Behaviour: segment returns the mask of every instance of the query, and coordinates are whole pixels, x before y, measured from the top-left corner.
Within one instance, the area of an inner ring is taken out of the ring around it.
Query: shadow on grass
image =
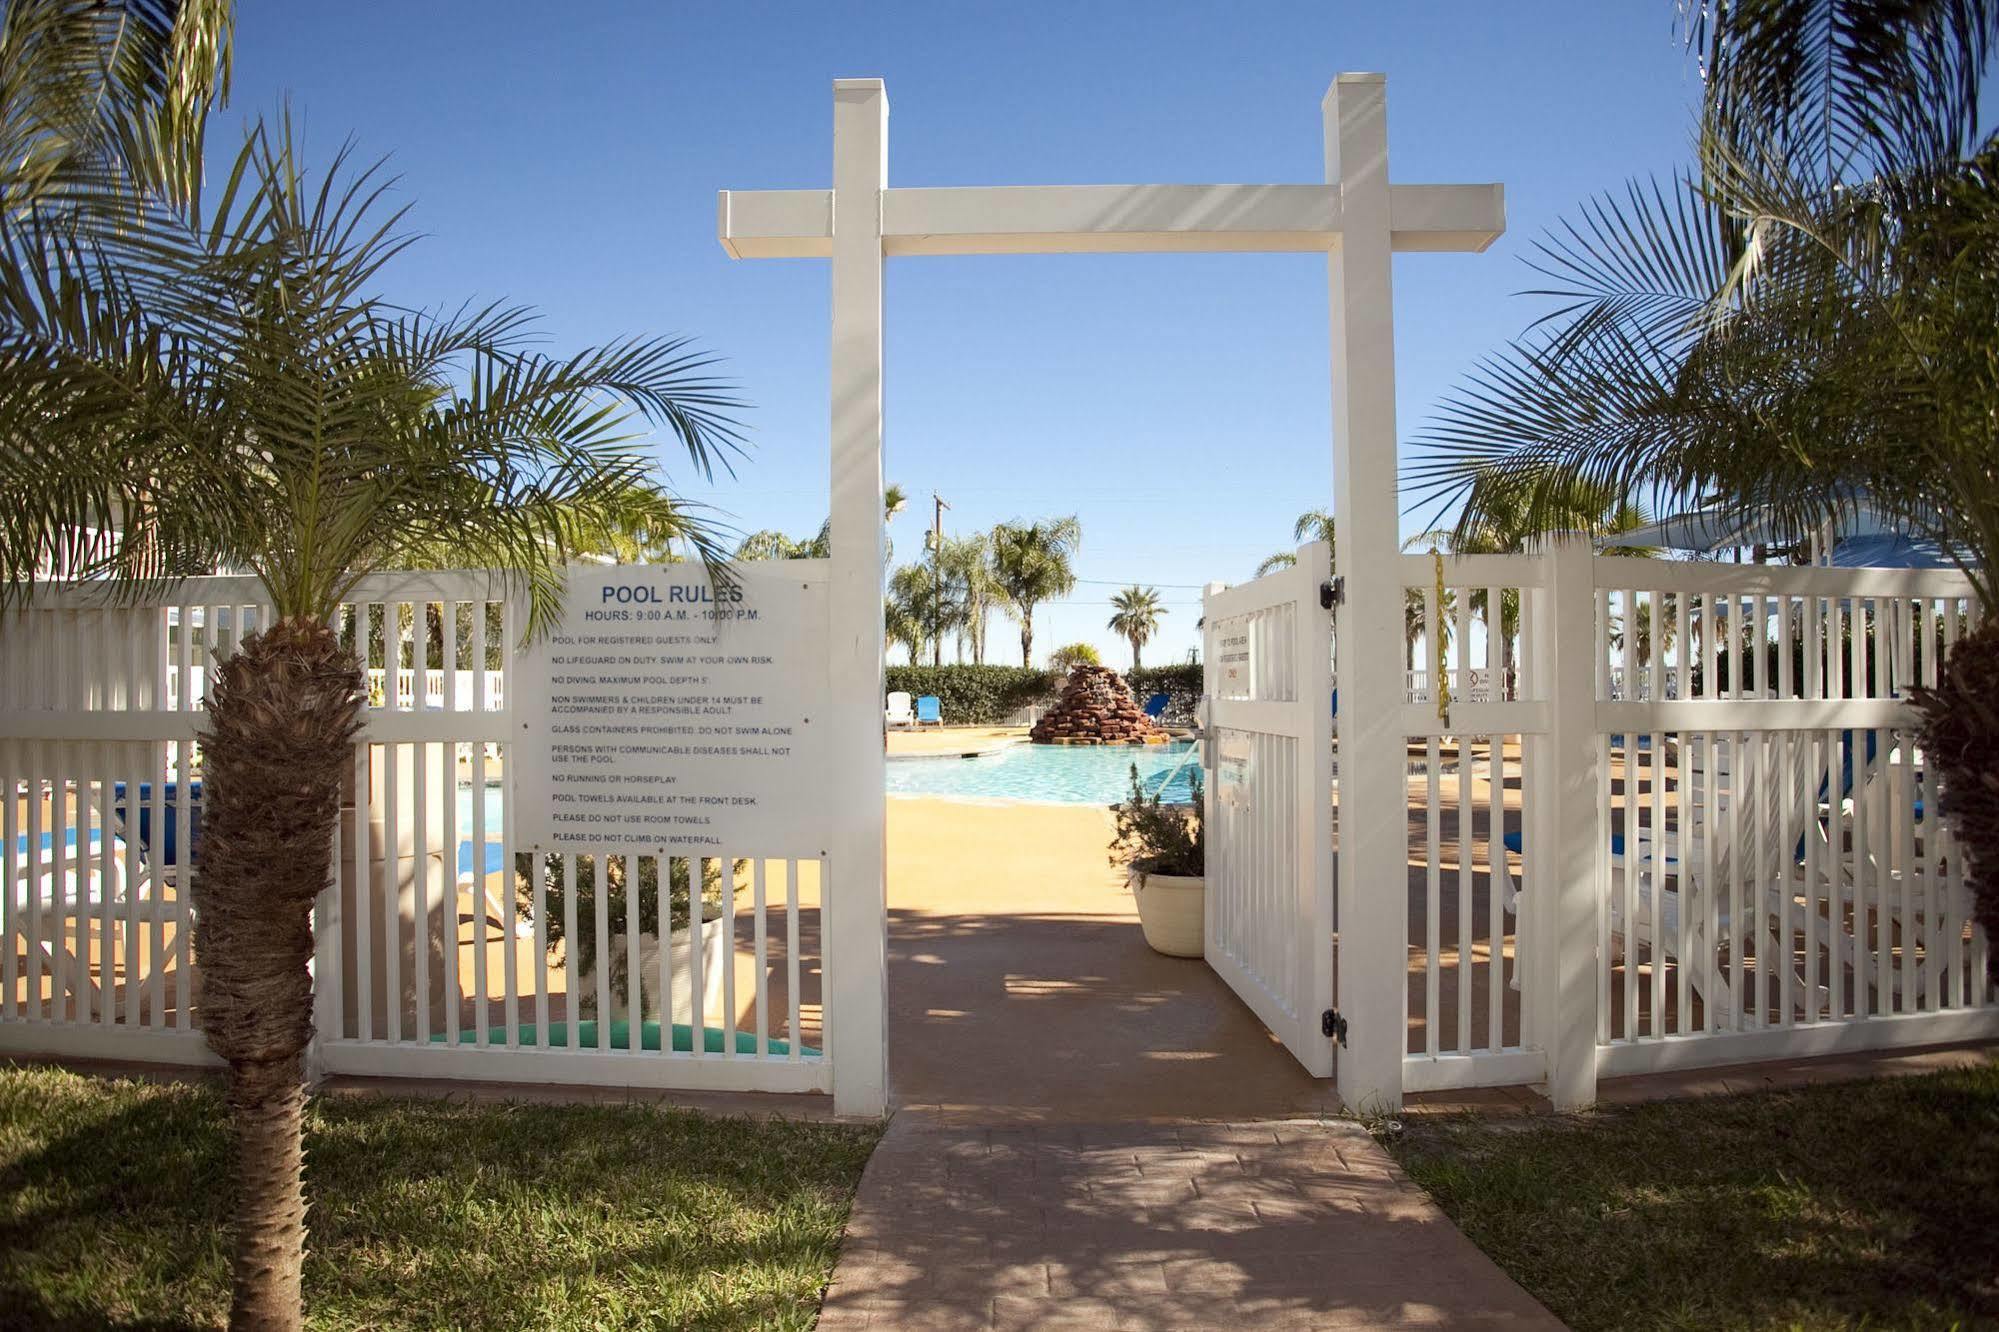
[[[592,1326],[649,1322],[716,1327],[809,1327],[836,1252],[852,1190],[875,1140],[873,1130],[704,1116],[646,1106],[469,1105],[345,1097],[312,1105],[307,1130],[309,1252],[305,1285],[310,1322],[321,1325]],[[0,1069],[0,1327],[209,1327],[226,1314],[226,1144],[219,1099],[211,1088],[98,1082],[53,1069]]]

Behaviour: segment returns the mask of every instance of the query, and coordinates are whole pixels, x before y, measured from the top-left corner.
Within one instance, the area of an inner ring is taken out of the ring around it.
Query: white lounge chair
[[[905,691],[894,691],[886,694],[885,725],[889,728],[903,727],[914,728],[916,721],[911,694]]]
[[[1654,915],[1660,924],[1659,953],[1676,962],[1682,887],[1693,897],[1688,939],[1699,964],[1689,979],[1724,1019],[1729,1014],[1731,985],[1713,964],[1713,943],[1704,937],[1706,844],[1712,840],[1716,926],[1731,941],[1730,898],[1738,894],[1758,897],[1759,939],[1777,939],[1786,916],[1813,909],[1820,890],[1804,881],[1807,845],[1816,843],[1843,905],[1859,906],[1852,868],[1835,849],[1862,805],[1889,793],[1873,791],[1883,768],[1870,735],[1862,748],[1849,732],[1842,753],[1841,791],[1835,800],[1821,770],[1794,757],[1788,772],[1775,773],[1786,810],[1758,800],[1746,763],[1741,777],[1731,782],[1728,758],[1718,745],[1712,755],[1697,751],[1688,776],[1695,810],[1707,811],[1710,803],[1697,794],[1709,779],[1719,782],[1711,808],[1720,835],[1731,799],[1741,796],[1740,848],[1723,835],[1710,838],[1705,816],[1695,815],[1685,833],[1669,833],[1657,848],[1650,829],[1637,829],[1635,855],[1638,919],[1630,933],[1640,945],[1652,946]],[[1852,964],[1860,984],[1871,977],[1866,962],[1871,947],[1838,917],[1820,912],[1824,941],[1836,964]],[[1626,859],[1621,820],[1613,819],[1609,924],[1614,937],[1626,934],[1622,899]],[[1793,967],[1790,982],[1793,1002],[1816,1012],[1828,996],[1827,988]],[[1883,865],[1875,849],[1867,858],[1883,882],[1906,872],[1926,878],[1928,861],[1918,813],[1917,866],[1902,872]],[[1506,910],[1513,912],[1518,894],[1507,854],[1497,861]],[[1905,976],[1899,966],[1888,973],[1889,991],[1900,996],[1907,980],[1922,984],[1920,975]],[[1651,898],[1656,881],[1670,879],[1655,914]],[[1506,835],[1506,851],[1519,853],[1518,833]],[[1915,922],[1927,932],[1926,914],[1918,909]]]

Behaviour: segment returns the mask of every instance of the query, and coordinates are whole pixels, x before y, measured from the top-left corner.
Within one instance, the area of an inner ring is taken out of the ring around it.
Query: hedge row
[[[1030,704],[1050,702],[1059,693],[1064,674],[1040,669],[996,665],[890,666],[885,669],[886,691],[907,691],[913,698],[931,694],[938,697],[946,724],[995,725]],[[1202,688],[1202,666],[1181,664],[1142,668],[1125,674],[1135,697],[1141,703],[1157,692],[1169,694],[1169,718],[1191,717]]]
[[[997,665],[893,666],[886,667],[886,691],[907,691],[913,698],[928,695],[939,697],[942,716],[946,724],[997,725],[1023,707],[1053,697],[1059,689],[1060,678],[1045,670]]]
[[[1191,719],[1194,715],[1203,686],[1203,667],[1199,664],[1179,663],[1165,666],[1143,667],[1125,674],[1136,698],[1142,704],[1155,693],[1164,692],[1169,697],[1168,719],[1177,722]]]

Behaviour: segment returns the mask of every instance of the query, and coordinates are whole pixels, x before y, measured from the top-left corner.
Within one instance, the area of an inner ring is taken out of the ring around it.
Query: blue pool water
[[[505,861],[501,839],[504,826],[502,821],[503,785],[490,783],[484,790],[484,808],[486,845],[483,860],[483,873],[489,875],[504,869]],[[473,788],[468,784],[460,784],[457,790],[456,832],[459,838],[457,862],[457,872],[462,875],[472,873],[474,862]]]
[[[483,862],[483,873],[496,873],[506,865],[500,838],[502,833],[503,786],[490,783],[484,790],[485,831],[487,839],[484,857],[476,856],[473,835],[473,790],[469,784],[461,784],[457,791],[456,831],[458,835],[457,873],[470,874],[476,862]],[[24,833],[15,839],[15,855],[26,856],[30,840]],[[64,841],[71,854],[77,849],[77,829],[65,830]],[[91,828],[88,840],[89,851],[94,855],[100,845],[100,834],[96,828]],[[53,832],[41,833],[40,846],[45,854],[53,849]]]
[[[1107,805],[1128,798],[1131,766],[1137,764],[1142,789],[1149,795],[1158,792],[1164,781],[1167,802],[1187,802],[1191,796],[1191,783],[1198,770],[1198,756],[1189,757],[1195,742],[1183,741],[1161,746],[1053,746],[1018,744],[993,755],[977,758],[896,758],[887,763],[887,792],[895,795],[1068,804]]]

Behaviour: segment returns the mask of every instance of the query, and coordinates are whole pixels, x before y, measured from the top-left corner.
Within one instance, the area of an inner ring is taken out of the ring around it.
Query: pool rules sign
[[[570,569],[564,611],[553,628],[526,651],[517,679],[514,767],[517,845],[540,852],[632,852],[814,857],[826,849],[824,719],[827,683],[827,592],[824,561],[774,561],[735,565],[729,582],[717,586],[700,565],[590,567]]]

